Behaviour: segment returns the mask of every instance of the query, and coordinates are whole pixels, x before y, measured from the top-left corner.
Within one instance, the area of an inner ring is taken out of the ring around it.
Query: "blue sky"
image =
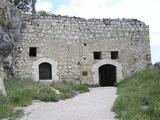
[[[82,17],[87,18],[136,18],[143,21],[150,26],[150,38],[151,44],[152,62],[154,63],[158,61],[160,61],[160,16],[158,15],[160,10],[160,0],[38,0],[36,7],[37,10],[43,10],[57,14],[65,15]]]
[[[51,3],[53,7],[52,8],[53,11],[59,9],[59,7],[63,4],[67,4],[68,0],[38,0],[38,3],[47,3],[45,2]]]

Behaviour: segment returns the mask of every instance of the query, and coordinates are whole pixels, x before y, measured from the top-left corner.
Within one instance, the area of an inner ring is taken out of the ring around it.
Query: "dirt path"
[[[39,102],[33,103],[33,105],[29,106],[24,109],[25,115],[21,120],[114,120],[114,113],[110,111],[117,96],[116,93],[116,88],[114,87],[104,87],[102,88],[97,88],[91,89],[91,91],[87,93],[81,94],[77,96],[72,99],[69,99],[64,101],[60,101],[56,103],[50,102],[49,103]]]

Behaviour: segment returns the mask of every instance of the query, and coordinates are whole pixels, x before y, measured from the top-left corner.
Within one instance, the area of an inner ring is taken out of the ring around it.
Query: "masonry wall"
[[[123,69],[122,70],[123,77],[128,76],[136,72],[146,68],[151,62],[150,55],[149,29],[149,27],[145,23],[135,19],[86,19],[74,17],[60,16],[53,15],[45,16],[36,15],[34,16],[29,15],[27,16],[22,14],[21,20],[27,22],[27,27],[21,30],[21,39],[17,43],[17,47],[16,70],[17,76],[33,78],[34,69],[32,64],[37,60],[41,58],[49,58],[53,60],[58,63],[57,71],[58,70],[57,76],[59,80],[75,80],[89,83],[93,83],[93,73],[91,70],[93,65],[101,60],[94,60],[93,53],[95,51],[101,51],[102,55],[102,59],[111,59],[111,51],[118,51],[119,57],[118,59],[114,60],[121,64]],[[37,47],[37,57],[29,57],[29,47]],[[88,73],[86,76],[82,76],[82,71],[87,71]]]

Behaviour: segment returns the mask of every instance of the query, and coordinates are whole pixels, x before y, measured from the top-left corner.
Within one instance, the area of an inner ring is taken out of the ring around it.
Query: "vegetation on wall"
[[[37,0],[7,0],[13,3],[17,8],[23,10],[25,12],[32,12],[30,11],[35,12],[35,4]]]
[[[118,84],[118,92],[119,96],[115,103],[114,108],[113,106],[113,111],[115,111],[119,120],[159,120],[160,116],[160,101],[159,103],[160,97],[160,70],[147,70],[136,74],[124,80]]]
[[[9,29],[12,28],[12,24],[8,17],[8,16],[7,12],[3,9],[0,9],[0,25],[5,28]]]
[[[18,107],[30,105],[32,102],[32,100],[39,100],[47,102],[52,101],[52,102],[56,102],[62,99],[62,100],[73,97],[79,93],[90,91],[89,90],[87,85],[80,84],[76,84],[65,82],[59,83],[61,82],[55,83],[54,83],[50,86],[37,82],[35,82],[31,80],[4,80],[5,84],[7,93],[7,96],[4,96],[0,95],[0,119],[7,118],[15,119],[15,118],[20,116],[23,113],[22,110],[17,110],[13,108],[18,106]]]
[[[39,11],[38,14],[44,16],[50,15],[49,14],[49,13],[43,10],[41,11]]]
[[[21,24],[21,28],[23,28],[23,29],[27,27],[27,23],[24,21],[22,21]]]

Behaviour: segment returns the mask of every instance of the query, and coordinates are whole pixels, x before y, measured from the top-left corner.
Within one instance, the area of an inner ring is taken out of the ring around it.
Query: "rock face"
[[[3,65],[4,59],[6,59],[9,55],[11,56],[12,51],[13,53],[14,43],[14,38],[15,38],[18,36],[13,34],[16,33],[16,29],[13,25],[14,28],[10,28],[12,27],[12,22],[13,24],[17,21],[12,19],[14,18],[11,13],[11,12],[15,12],[15,10],[12,11],[11,9],[13,8],[14,10],[14,6],[12,4],[5,0],[0,0],[0,92],[2,92],[2,94],[6,95],[5,87],[3,82],[4,76],[4,70]],[[11,61],[10,61],[8,62],[13,62]]]
[[[0,90],[4,96],[5,95],[6,95],[5,87],[3,81],[3,75],[4,77],[3,72],[3,59],[5,59],[10,53],[11,55],[11,53],[13,49],[13,45],[11,36],[8,35],[10,34],[2,33],[4,32],[0,33]]]
[[[6,92],[5,87],[3,81],[3,65],[1,61],[0,62],[0,94],[5,95],[6,95]]]
[[[158,62],[154,64],[154,68],[159,69],[160,69],[160,62]]]
[[[2,58],[6,58],[11,52],[13,48],[12,38],[8,35],[10,34],[5,34],[7,33],[3,34],[0,36],[0,57]]]

